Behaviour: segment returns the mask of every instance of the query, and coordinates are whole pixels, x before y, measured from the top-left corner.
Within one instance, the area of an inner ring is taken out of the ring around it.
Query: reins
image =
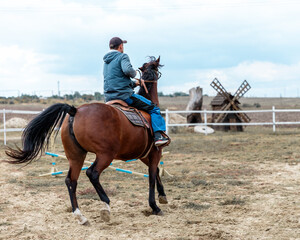
[[[141,87],[143,87],[147,95],[150,97],[149,94],[149,92],[145,84],[145,82],[152,83],[157,83],[157,80],[161,77],[161,73],[159,71],[155,72],[156,78],[155,80],[143,80],[142,78],[142,74],[140,70],[136,71],[139,73],[140,77],[141,78],[132,78],[139,81],[140,88]]]
[[[134,78],[134,79],[139,81],[141,87],[142,86],[143,87],[147,95],[148,94],[149,94],[148,90],[145,84],[145,82],[150,82],[154,83],[157,81],[153,80],[144,80],[140,78]],[[144,81],[141,81],[142,80]]]
[[[145,82],[153,82],[153,83],[158,81],[154,80],[142,80]],[[139,81],[143,79],[137,78],[132,78]]]

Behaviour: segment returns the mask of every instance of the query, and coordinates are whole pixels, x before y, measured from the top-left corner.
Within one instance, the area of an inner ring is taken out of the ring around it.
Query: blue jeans
[[[166,131],[165,121],[163,117],[161,115],[159,107],[158,107],[153,103],[149,100],[142,96],[137,94],[132,94],[131,97],[128,98],[124,100],[127,104],[140,110],[142,110],[150,114],[151,118],[152,127],[154,132],[161,131]]]

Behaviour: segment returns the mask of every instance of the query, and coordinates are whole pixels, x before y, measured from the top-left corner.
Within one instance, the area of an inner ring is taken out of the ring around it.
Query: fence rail
[[[167,109],[160,113],[165,114],[166,125],[166,129],[167,135],[170,127],[175,127],[175,126],[179,127],[190,126],[205,126],[205,130],[207,126],[255,126],[272,125],[274,133],[276,130],[276,125],[300,125],[300,122],[276,122],[276,113],[289,112],[297,113],[298,111],[300,114],[300,109],[276,109],[273,105],[272,109],[260,110],[254,110],[232,111],[216,111],[208,110],[178,111],[171,111]],[[207,114],[212,114],[215,113],[272,113],[272,122],[266,122],[234,123],[211,123],[207,122]],[[174,123],[169,123],[170,114],[179,114],[184,112],[184,114],[191,113],[198,113],[203,114],[204,123],[184,123],[180,124]],[[19,132],[25,130],[22,128],[6,128],[6,114],[30,114],[37,115],[42,111],[33,111],[11,110],[4,109],[0,110],[0,114],[3,114],[3,127],[0,131],[4,133],[4,145],[6,145],[6,133],[11,132]],[[207,132],[204,133],[207,135]]]
[[[4,145],[6,145],[6,133],[9,132],[17,132],[25,130],[22,128],[6,128],[6,114],[31,114],[36,115],[40,113],[42,111],[30,111],[16,110],[12,110],[2,109],[4,110],[0,110],[0,114],[3,114],[3,129],[0,129],[0,132],[3,132],[4,134]]]
[[[251,110],[229,111],[221,111],[205,110],[183,111],[171,111],[167,109],[161,112],[166,115],[166,129],[167,135],[169,131],[169,127],[173,127],[176,126],[180,127],[189,126],[204,126],[206,130],[207,125],[208,126],[255,126],[272,125],[273,127],[273,132],[277,131],[276,130],[276,125],[300,125],[300,122],[277,122],[276,119],[276,113],[291,112],[295,113],[299,112],[300,114],[300,109],[275,109],[275,106],[273,106],[272,109],[260,110]],[[272,113],[272,122],[261,122],[241,123],[211,123],[207,122],[207,114],[212,114],[215,113]],[[184,123],[180,124],[172,123],[174,124],[169,123],[169,114],[179,114],[181,113],[198,113],[203,114],[204,122],[205,123]],[[207,133],[205,130],[205,135],[207,135]]]

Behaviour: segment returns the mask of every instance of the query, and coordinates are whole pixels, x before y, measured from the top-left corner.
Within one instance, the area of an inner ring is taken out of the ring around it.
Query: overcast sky
[[[166,0],[159,1],[121,0],[100,1],[96,0],[0,0],[0,95],[16,95],[22,93],[45,95],[57,94],[58,82],[62,94],[76,91],[85,92],[103,91],[103,57],[108,51],[108,43],[111,37],[118,36],[127,40],[125,51],[129,56],[135,69],[147,61],[147,56],[161,56],[161,62],[165,66],[161,69],[162,77],[159,81],[159,90],[167,94],[179,91],[187,92],[191,87],[201,86],[205,94],[216,95],[210,84],[216,76],[228,91],[235,92],[245,78],[253,88],[244,96],[271,97],[300,97],[300,1],[292,0]]]

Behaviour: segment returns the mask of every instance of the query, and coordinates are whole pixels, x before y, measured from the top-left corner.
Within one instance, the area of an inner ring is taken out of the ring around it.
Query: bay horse
[[[69,170],[65,182],[67,186],[71,202],[73,214],[80,224],[86,224],[87,218],[80,212],[76,196],[77,181],[79,177],[87,152],[91,152],[95,154],[96,158],[93,164],[87,169],[86,174],[90,180],[105,207],[100,210],[102,219],[105,221],[110,221],[110,201],[101,184],[99,178],[104,169],[108,167],[114,159],[122,160],[126,161],[135,158],[139,158],[142,162],[148,166],[149,180],[149,204],[152,209],[152,213],[156,215],[163,215],[162,211],[157,205],[155,199],[155,182],[157,186],[158,195],[160,203],[164,204],[168,203],[164,189],[159,174],[158,164],[160,160],[162,152],[162,147],[156,147],[153,143],[153,136],[150,131],[145,128],[136,126],[130,123],[126,116],[117,109],[109,105],[102,103],[93,103],[81,105],[77,108],[63,103],[57,103],[47,108],[31,121],[26,127],[22,135],[22,149],[19,148],[15,149],[9,148],[5,153],[12,158],[8,162],[14,164],[29,163],[38,158],[48,145],[50,137],[53,132],[57,127],[61,129],[61,137],[65,153],[69,163]],[[159,68],[163,66],[160,63],[160,58],[150,57],[150,61],[146,63],[140,68],[141,72],[141,77],[145,80],[146,89],[140,87],[139,94],[147,98],[157,105],[159,104],[157,92],[157,81],[160,76]],[[142,112],[146,119],[150,120],[149,114]]]

